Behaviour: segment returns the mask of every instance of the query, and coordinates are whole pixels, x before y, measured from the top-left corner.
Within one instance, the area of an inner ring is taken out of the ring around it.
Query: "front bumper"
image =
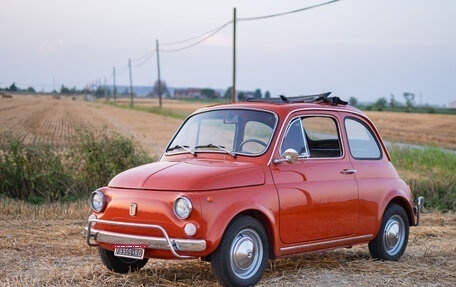
[[[86,232],[86,238],[88,246],[98,246],[98,244],[92,243],[93,241],[117,245],[115,244],[122,245],[128,244],[135,245],[147,245],[147,248],[151,249],[168,250],[177,258],[186,259],[193,258],[192,256],[180,255],[179,252],[198,252],[206,250],[206,241],[201,239],[178,239],[170,238],[165,230],[162,226],[151,224],[144,224],[121,222],[111,221],[98,219],[93,215],[88,218],[88,226],[85,228]],[[93,228],[93,223],[99,223],[120,226],[141,228],[158,229],[163,235],[163,237],[157,237],[128,234],[100,230]]]
[[[413,210],[416,218],[415,222],[415,226],[418,226],[420,221],[420,214],[424,205],[424,197],[420,196],[417,200],[417,205],[413,207]]]

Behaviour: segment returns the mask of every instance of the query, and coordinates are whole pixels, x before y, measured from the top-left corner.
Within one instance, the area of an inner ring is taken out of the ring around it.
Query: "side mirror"
[[[297,162],[298,158],[298,154],[296,150],[289,148],[291,149],[284,150],[286,151],[282,154],[282,158],[273,160],[273,163],[277,164],[281,164],[282,163],[287,162],[292,164]]]

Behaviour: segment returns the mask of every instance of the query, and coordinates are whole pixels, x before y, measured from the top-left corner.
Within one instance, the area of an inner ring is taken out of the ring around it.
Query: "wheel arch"
[[[407,215],[408,219],[409,226],[411,226],[415,225],[415,221],[414,216],[413,209],[408,200],[400,196],[395,196],[397,197],[392,198],[386,206],[383,211],[383,215],[388,207],[393,204],[396,204],[402,207],[405,211]]]
[[[273,226],[269,218],[265,214],[258,210],[253,209],[249,209],[241,212],[235,216],[232,220],[233,220],[237,217],[243,215],[252,217],[258,220],[263,226],[267,235],[269,245],[268,246],[269,255],[269,259],[274,259],[275,256],[274,253],[275,240]]]

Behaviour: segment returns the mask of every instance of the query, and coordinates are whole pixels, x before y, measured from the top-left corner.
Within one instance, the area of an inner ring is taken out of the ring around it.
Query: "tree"
[[[201,95],[204,96],[209,99],[214,99],[216,97],[215,90],[209,88],[205,88],[201,90]]]
[[[376,101],[374,105],[378,111],[383,111],[387,104],[387,99],[383,97],[381,98],[380,98]]]
[[[262,98],[262,94],[260,89],[256,89],[253,96],[255,98]]]
[[[271,96],[269,91],[266,91],[265,94],[265,98],[269,99]]]
[[[28,87],[27,90],[27,92],[32,93],[36,93],[35,89],[32,87]]]
[[[12,83],[9,88],[10,89],[6,89],[9,91],[16,92],[18,91],[18,89],[15,83]]]
[[[358,103],[358,101],[356,97],[350,97],[349,100],[349,105],[354,106],[356,106]]]
[[[408,93],[404,92],[403,95],[404,99],[405,98],[407,109],[407,111],[410,111],[412,109],[414,104],[415,94],[411,93]]]
[[[390,107],[393,109],[398,106],[398,103],[395,99],[395,98],[394,94],[391,94],[390,101]]]
[[[168,88],[166,82],[162,80],[160,80],[160,84],[159,86],[159,81],[157,80],[154,85],[153,88],[154,95],[160,96],[167,93],[168,92]]]
[[[228,98],[227,99],[232,97],[232,87],[227,87],[229,88],[225,91],[224,96],[224,98]]]
[[[238,100],[242,101],[243,100],[245,99],[245,95],[244,92],[240,91],[242,92],[239,92],[237,96]]]

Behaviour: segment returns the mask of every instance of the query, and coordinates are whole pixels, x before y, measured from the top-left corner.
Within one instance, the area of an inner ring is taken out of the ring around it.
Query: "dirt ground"
[[[89,211],[87,201],[77,206],[56,205],[36,208],[30,211],[30,207],[11,203],[3,205],[0,201],[0,286],[217,286],[210,264],[197,260],[179,261],[152,260],[138,273],[121,275],[110,272],[102,265],[95,248],[91,248],[86,245],[83,231]],[[407,286],[456,286],[456,214],[425,213],[422,219],[422,225],[410,229],[409,246],[399,262],[384,262],[371,260],[366,246],[356,246],[351,249],[342,249],[287,258],[271,261],[266,273],[258,286],[382,286],[386,285]],[[137,138],[151,154],[159,154],[182,121],[178,119],[96,103],[89,103],[81,100],[63,97],[58,99],[47,96],[15,96],[11,99],[0,99],[0,131],[7,130],[18,134],[28,142],[44,142],[56,144],[64,148],[69,136],[78,124],[85,123],[96,128],[106,128]],[[394,139],[395,134],[418,138],[417,133],[422,131],[431,136],[423,137],[426,144],[433,144],[456,149],[456,116],[423,115],[371,113],[373,119],[382,134],[390,132],[389,139]]]
[[[56,219],[59,213],[65,214],[64,209],[42,210],[39,215],[19,216],[23,209],[8,215],[0,212],[0,286],[218,286],[209,263],[197,260],[184,261],[168,260],[149,260],[148,264],[138,273],[124,274],[116,274],[109,271],[101,264],[96,248],[86,246],[83,230],[86,221],[83,215],[77,219],[72,219],[73,215],[66,215],[67,219]],[[308,254],[271,261],[267,270],[258,286],[383,286],[387,285],[404,286],[456,286],[456,215],[450,214],[426,213],[422,218],[422,225],[410,229],[409,244],[403,257],[397,262],[389,262],[375,261],[370,258],[367,246],[356,246],[351,249],[344,249]]]

